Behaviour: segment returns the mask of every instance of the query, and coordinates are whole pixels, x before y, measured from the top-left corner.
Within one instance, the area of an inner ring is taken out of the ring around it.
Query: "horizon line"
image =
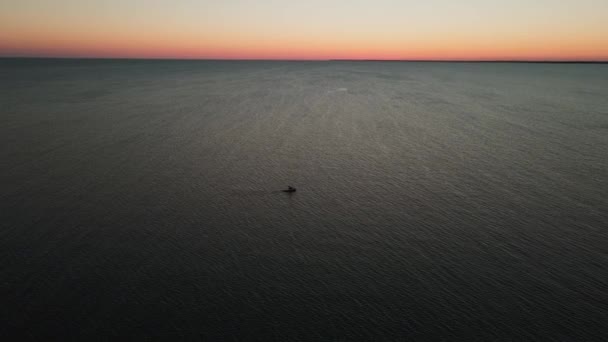
[[[364,58],[359,59],[345,58],[336,58],[320,59],[304,58],[300,59],[296,58],[290,58],[286,59],[280,58],[191,58],[169,57],[106,57],[82,56],[78,57],[70,56],[0,56],[0,59],[43,59],[66,60],[127,60],[172,61],[266,61],[289,62],[388,62],[438,62],[461,63],[544,63],[567,64],[608,64],[608,59],[596,59],[592,60],[584,59],[561,59],[557,60],[549,59],[386,59]]]

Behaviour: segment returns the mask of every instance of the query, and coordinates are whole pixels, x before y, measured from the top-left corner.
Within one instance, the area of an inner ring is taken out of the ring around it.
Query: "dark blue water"
[[[21,340],[174,339],[287,341],[362,340],[603,340],[608,332],[608,65],[473,63],[281,62],[39,60],[3,59],[0,68],[0,334]],[[289,184],[299,189],[292,195],[279,192]]]

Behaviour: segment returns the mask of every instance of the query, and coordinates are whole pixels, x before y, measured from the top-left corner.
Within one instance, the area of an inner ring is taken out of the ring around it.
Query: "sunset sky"
[[[248,59],[341,59],[524,60],[608,60],[608,0],[415,0],[216,0],[0,0],[0,56],[109,57]]]

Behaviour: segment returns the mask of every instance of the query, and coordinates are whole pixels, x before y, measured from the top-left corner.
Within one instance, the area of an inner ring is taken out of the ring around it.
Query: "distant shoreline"
[[[608,60],[604,61],[600,60],[596,61],[580,60],[451,60],[397,59],[227,59],[183,58],[148,58],[92,57],[57,57],[7,56],[0,56],[0,61],[3,60],[88,60],[129,61],[207,61],[230,62],[387,62],[396,63],[400,62],[405,63],[522,63],[545,64],[608,64]]]

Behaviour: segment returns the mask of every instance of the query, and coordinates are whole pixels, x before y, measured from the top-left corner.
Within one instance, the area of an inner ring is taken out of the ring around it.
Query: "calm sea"
[[[529,340],[590,341],[608,339],[608,64],[577,64],[357,62],[166,61],[0,59],[0,334],[23,340],[185,339],[282,341]],[[289,185],[298,188],[294,194],[280,192]]]

